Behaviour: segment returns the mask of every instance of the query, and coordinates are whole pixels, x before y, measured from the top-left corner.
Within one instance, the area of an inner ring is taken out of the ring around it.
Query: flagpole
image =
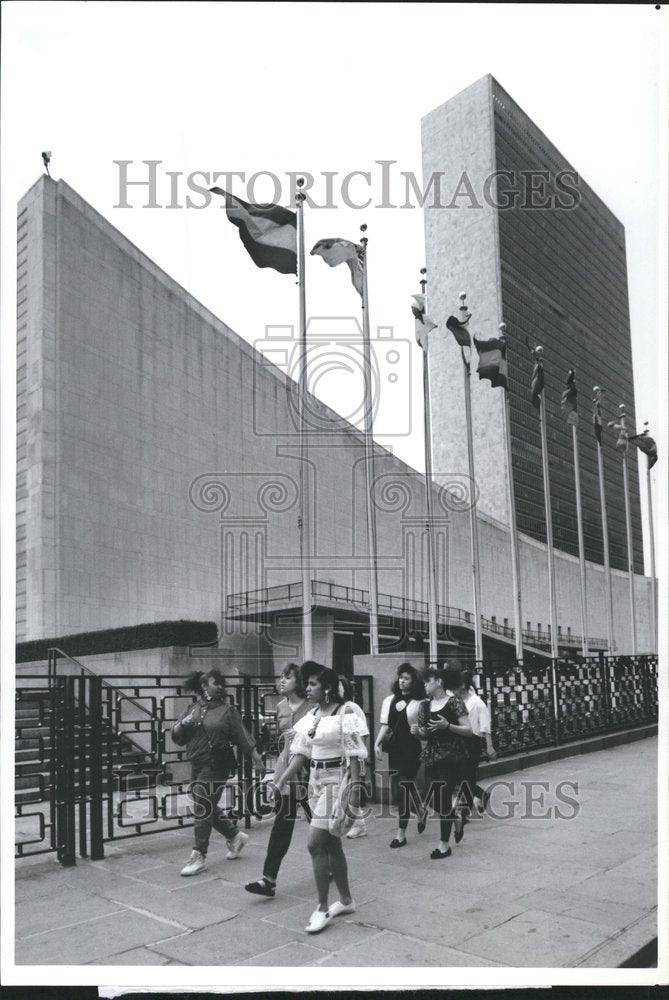
[[[574,473],[576,496],[577,522],[581,594],[582,653],[585,658],[588,654],[587,632],[588,626],[586,578],[585,553],[584,547],[583,526],[579,453],[577,431],[577,427],[572,424],[572,433],[574,464]]]
[[[305,259],[303,203],[305,196],[301,189],[304,183],[304,178],[297,178],[297,185],[300,190],[296,192],[298,280],[299,306],[299,342],[300,358],[298,392],[299,410],[299,504],[298,525],[300,545],[300,559],[302,594],[302,633],[303,661],[312,660],[311,582],[310,566],[308,470],[306,466],[307,460],[307,446],[305,428],[307,381],[306,297],[305,288]]]
[[[647,477],[647,494],[649,533],[651,578],[651,611],[652,617],[651,636],[652,652],[658,652],[658,627],[657,604],[655,555],[654,548],[654,533],[652,503],[652,496],[650,468],[650,462],[648,456],[646,456],[647,460],[646,479]]]
[[[368,543],[370,612],[369,618],[370,636],[370,651],[373,656],[379,653],[377,552],[376,522],[373,499],[374,476],[373,425],[373,406],[371,368],[370,332],[367,263],[367,251],[368,239],[365,234],[368,227],[363,224],[360,228],[363,234],[361,242],[363,248],[362,261],[363,292],[362,297],[364,384],[364,437],[367,527]]]
[[[552,523],[552,511],[550,491],[550,481],[548,455],[547,426],[544,388],[539,397],[544,490],[549,582],[549,598],[551,625],[551,658],[556,661],[558,655],[557,614],[554,557]],[[537,347],[534,352],[536,360],[541,364],[543,357],[543,348]]]
[[[627,444],[622,457],[623,480],[624,488],[627,546],[628,576],[629,586],[632,641],[632,656],[637,654],[637,640],[635,606],[634,577],[632,536],[630,502],[629,497],[629,483],[627,459]],[[619,404],[620,424],[622,432],[626,434],[626,411],[625,404]]]
[[[606,583],[606,604],[607,632],[609,655],[614,656],[614,642],[612,584],[611,579],[607,515],[606,506],[603,449],[601,438],[602,427],[601,412],[601,397],[604,391],[600,386],[593,387],[595,409],[594,418],[594,424],[596,432],[601,514],[604,564]]]
[[[503,390],[504,396],[504,407],[503,411],[507,466],[507,491],[511,537],[512,581],[514,600],[514,612],[516,655],[516,659],[522,663],[523,654],[521,584],[519,550],[513,477],[510,418],[509,390],[506,386]],[[499,326],[500,336],[507,340],[507,362],[508,360],[508,341],[506,331],[506,325],[503,321]]]
[[[428,540],[428,579],[429,591],[428,614],[429,653],[429,665],[436,667],[438,663],[437,628],[437,565],[432,503],[432,440],[428,350],[429,332],[426,336],[423,351],[424,428],[424,436],[427,532]],[[423,277],[420,282],[425,302],[427,280],[424,276],[427,268],[421,268]]]
[[[461,353],[463,364],[464,392],[468,458],[468,467],[471,493],[469,509],[473,591],[475,631],[475,659],[479,664],[483,659],[483,649],[481,607],[478,529],[476,509],[474,501],[476,486],[472,426],[471,391],[471,346],[469,350],[469,359],[465,354],[465,348],[461,346]],[[462,325],[466,325],[469,318],[467,307],[465,303],[467,293],[463,292],[459,297],[461,302],[460,309]]]

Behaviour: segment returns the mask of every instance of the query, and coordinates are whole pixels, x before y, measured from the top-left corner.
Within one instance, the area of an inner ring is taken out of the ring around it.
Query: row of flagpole
[[[464,378],[464,404],[469,474],[473,489],[475,481],[471,407],[470,358],[472,339],[479,353],[478,377],[488,379],[493,387],[502,387],[504,394],[503,409],[506,452],[516,650],[517,660],[523,659],[522,610],[518,537],[512,467],[506,325],[499,323],[500,337],[483,340],[470,336],[468,325],[471,316],[465,304],[466,293],[460,293],[460,319],[450,316],[446,323],[461,348]],[[646,430],[636,435],[627,434],[625,407],[620,405],[620,423],[608,422],[620,432],[616,447],[622,451],[622,468],[626,515],[627,553],[632,645],[633,655],[637,652],[635,592],[627,455],[628,442],[633,441],[647,456],[648,512],[651,555],[651,646],[657,648],[657,610],[650,468],[657,460],[656,444]],[[553,538],[543,348],[539,346],[533,350],[534,364],[531,382],[531,401],[539,413],[546,530],[551,659],[555,662],[559,653],[559,639],[555,561]],[[588,620],[587,583],[580,473],[577,396],[574,369],[570,369],[561,402],[567,421],[571,425],[578,540],[581,614],[581,653],[588,656]],[[607,641],[610,654],[614,652],[613,609],[602,446],[601,388],[595,386],[593,421],[597,447],[606,590]],[[470,506],[470,531],[473,595],[475,614],[475,655],[479,660],[482,656],[480,597],[480,576],[477,521],[473,502]],[[416,338],[424,353],[426,371],[430,332],[438,327],[426,313],[425,278],[421,279],[422,294],[415,297]],[[431,450],[426,442],[426,470]],[[427,392],[425,404],[429,409],[430,400]]]
[[[227,217],[239,230],[241,240],[256,265],[297,276],[298,294],[299,364],[298,373],[299,483],[298,525],[302,594],[302,639],[304,660],[312,658],[311,529],[306,420],[308,391],[303,180],[297,179],[296,213],[277,205],[252,205],[217,187],[210,190],[224,197]],[[450,316],[446,323],[461,348],[468,464],[471,492],[469,515],[474,622],[474,649],[476,661],[483,658],[481,591],[471,397],[471,352],[472,340],[479,354],[478,376],[503,389],[503,416],[506,456],[516,654],[518,661],[523,659],[521,575],[513,477],[506,327],[500,322],[499,336],[483,340],[470,335],[466,293],[460,293],[460,319]],[[377,540],[373,496],[374,472],[373,416],[366,225],[359,244],[339,238],[319,240],[311,251],[332,267],[345,262],[349,268],[353,285],[361,298],[363,342],[364,406],[363,434],[369,578],[369,610],[370,652],[379,653],[379,624],[377,574]],[[433,477],[429,346],[430,332],[438,327],[426,313],[426,268],[421,269],[421,295],[415,295],[416,338],[423,351],[423,363],[429,657],[431,664],[437,663],[438,565],[432,506]],[[647,456],[648,512],[650,528],[652,635],[657,634],[657,609],[650,469],[657,460],[657,448],[647,429],[636,435],[627,434],[625,408],[621,405],[619,423],[608,422],[620,432],[616,447],[621,450],[625,498],[628,566],[633,654],[637,646],[632,539],[626,445],[631,439]],[[551,658],[558,657],[557,605],[544,384],[543,348],[536,347],[530,397],[540,417],[547,545],[550,616]],[[578,420],[575,372],[571,368],[561,405],[572,428],[581,598],[582,654],[587,655],[588,612],[577,428]],[[613,608],[602,446],[601,389],[595,386],[593,418],[597,447],[606,590],[607,640],[610,654],[615,649]]]

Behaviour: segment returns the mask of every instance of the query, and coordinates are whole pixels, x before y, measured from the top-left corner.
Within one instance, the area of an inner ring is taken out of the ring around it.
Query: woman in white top
[[[313,912],[306,933],[317,933],[323,930],[335,916],[354,912],[356,908],[349,887],[347,865],[340,838],[330,832],[330,819],[340,786],[350,772],[352,785],[350,807],[359,808],[360,778],[360,761],[368,756],[362,738],[368,735],[368,730],[351,705],[343,704],[339,694],[339,679],[335,671],[313,661],[307,661],[302,668],[303,684],[314,710],[296,723],[289,766],[276,783],[278,793],[303,766],[310,764],[309,801],[312,813],[308,843],[308,848],[311,855],[318,896],[318,908]],[[340,900],[328,906],[330,872],[340,893]]]
[[[347,705],[350,705],[355,712],[366,726],[366,717],[363,709],[355,702],[353,684],[345,677],[339,674],[339,695]],[[366,822],[363,809],[357,809],[355,812],[355,819],[353,825],[346,835],[347,839],[356,839],[367,836]],[[367,739],[365,743],[367,746]]]
[[[411,664],[403,663],[398,667],[396,679],[392,687],[392,694],[385,698],[382,704],[379,730],[375,744],[376,759],[381,759],[384,751],[388,753],[392,792],[394,801],[399,807],[399,822],[397,834],[390,844],[390,848],[399,848],[406,845],[406,829],[408,825],[411,809],[412,790],[415,790],[414,782],[420,765],[421,741],[411,734],[411,726],[417,724],[420,705],[426,696],[422,678]]]
[[[468,741],[469,759],[466,765],[466,776],[461,790],[466,803],[464,814],[474,809],[474,798],[481,800],[481,811],[486,810],[489,795],[477,782],[478,771],[484,740],[488,758],[493,761],[497,755],[491,739],[491,719],[488,707],[478,694],[473,683],[473,673],[467,670],[463,675],[463,685],[458,693],[463,699],[468,712],[473,737]]]

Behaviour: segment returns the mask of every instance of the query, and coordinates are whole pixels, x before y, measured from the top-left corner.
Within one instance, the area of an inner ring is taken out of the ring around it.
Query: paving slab
[[[293,942],[273,949],[265,953],[245,960],[238,964],[244,966],[273,967],[299,967],[317,964],[323,959],[325,952],[310,945],[299,942]]]
[[[16,965],[76,965],[100,960],[104,956],[109,955],[113,944],[114,954],[137,946],[160,941],[174,933],[174,925],[124,908],[110,915],[41,933],[25,939],[18,939],[16,943]]]
[[[284,944],[301,940],[302,935],[276,924],[246,916],[238,916],[224,924],[193,931],[188,934],[173,938],[152,946],[152,950],[170,959],[175,959],[190,965],[205,966],[233,965]]]
[[[53,886],[38,899],[32,897],[16,904],[15,915],[18,938],[28,939],[36,934],[62,928],[64,923],[81,924],[91,919],[106,915],[122,909],[121,904],[88,893],[62,886],[55,890]]]
[[[459,946],[462,950],[475,955],[515,967],[562,967],[574,964],[589,951],[607,937],[607,929],[587,921],[539,910],[529,910],[481,934],[473,936]]]
[[[94,964],[97,966],[114,965],[129,966],[162,966],[171,964],[171,960],[152,951],[146,948],[136,948],[117,954],[103,955],[85,964]]]
[[[371,939],[334,954],[317,963],[322,966],[354,967],[437,967],[441,968],[464,967],[498,967],[503,964],[461,952],[445,946],[435,947],[434,943],[428,943],[401,935],[390,931],[383,931]]]

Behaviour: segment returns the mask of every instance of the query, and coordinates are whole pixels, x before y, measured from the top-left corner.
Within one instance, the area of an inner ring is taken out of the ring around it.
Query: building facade
[[[629,428],[636,426],[624,227],[534,123],[491,76],[485,76],[422,119],[424,181],[443,171],[449,192],[460,191],[456,204],[441,208],[428,201],[425,212],[429,313],[440,325],[459,308],[458,293],[466,290],[472,314],[471,329],[481,340],[497,336],[500,321],[507,323],[510,417],[514,492],[518,530],[544,543],[546,535],[539,417],[529,400],[534,346],[543,345],[554,545],[563,552],[578,555],[571,427],[559,407],[569,369],[574,367],[579,395],[579,445],[586,559],[602,564],[603,552],[596,445],[592,427],[592,386],[605,387],[604,419],[618,420],[618,404],[626,403]],[[482,510],[509,524],[503,432],[503,392],[484,381],[474,386],[474,436]],[[463,440],[458,441],[451,429],[462,424],[462,380],[459,349],[444,326],[444,334],[435,340],[431,369],[436,468],[467,468]],[[624,491],[620,457],[614,448],[617,432],[604,431],[604,459],[611,567],[627,568]],[[635,571],[643,573],[643,550],[636,448],[628,452]]]
[[[19,203],[18,223],[17,639],[29,640],[162,620],[214,620],[219,624],[222,646],[241,670],[300,657],[301,604],[298,520],[299,448],[295,422],[294,383],[180,287],[64,182],[41,177]],[[317,419],[307,449],[314,655],[325,662],[347,663],[368,648],[368,576],[363,439],[357,430],[313,398],[309,410]],[[378,572],[383,640],[387,649],[423,649],[426,632],[427,593],[424,478],[377,445],[374,492],[378,530]],[[472,649],[469,517],[458,475],[434,488],[442,649]],[[480,513],[482,596],[487,654],[512,655],[514,649],[508,530],[503,519]],[[527,647],[546,652],[545,546],[528,535],[520,537]],[[563,552],[558,557],[559,625],[565,649],[579,648],[578,559]],[[591,649],[605,649],[606,622],[602,566],[588,562]],[[617,652],[630,651],[627,575],[614,571]],[[650,649],[648,579],[636,577],[639,651]]]

